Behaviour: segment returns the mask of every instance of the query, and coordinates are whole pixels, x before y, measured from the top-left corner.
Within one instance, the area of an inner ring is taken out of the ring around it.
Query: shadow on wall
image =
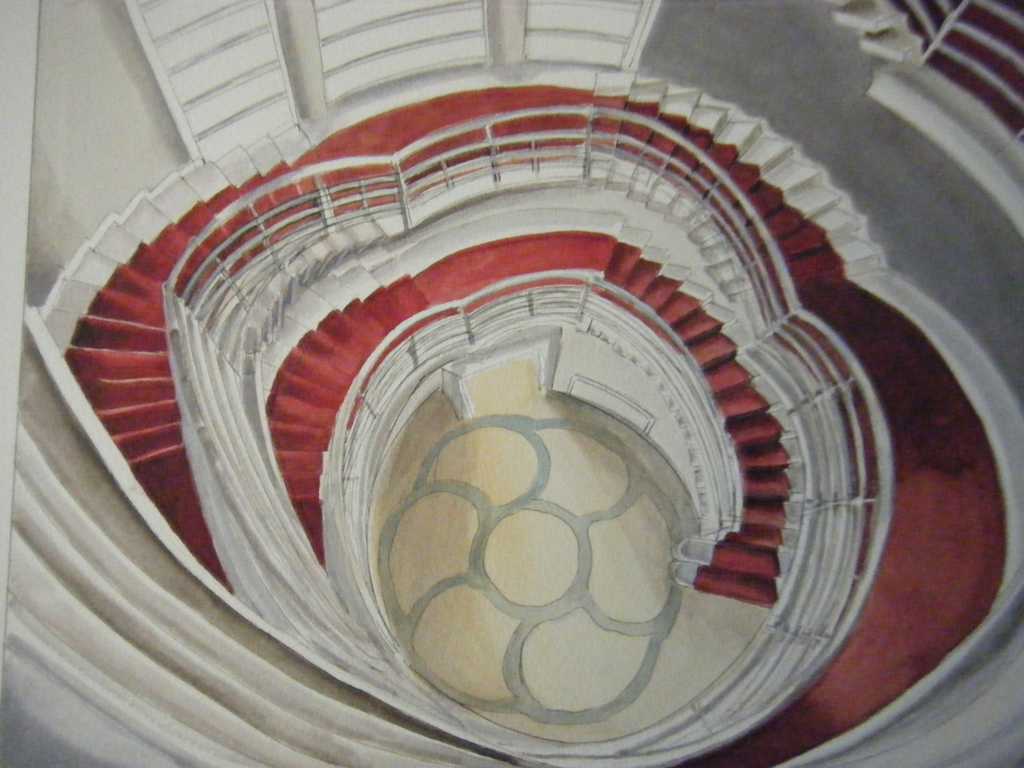
[[[731,0],[727,2],[665,2],[644,53],[640,69],[655,76],[698,84],[712,96],[734,102],[750,114],[762,116],[781,134],[799,142],[808,157],[828,169],[833,184],[847,192],[859,210],[869,218],[872,238],[885,248],[889,265],[949,310],[979,340],[1018,392],[1024,391],[1024,345],[1003,342],[1018,335],[1024,316],[1019,258],[1022,243],[1014,227],[988,195],[935,144],[866,95],[875,63],[859,49],[857,32],[837,26],[831,19],[831,5],[807,0]]]
[[[70,2],[43,0],[41,7],[28,240],[27,297],[29,304],[41,304],[60,270],[111,211],[122,210],[139,190],[150,188],[189,159],[122,2]],[[66,190],[88,190],[88,194],[68,194]]]

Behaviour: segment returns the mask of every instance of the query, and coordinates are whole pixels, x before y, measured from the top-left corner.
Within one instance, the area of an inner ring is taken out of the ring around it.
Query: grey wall
[[[27,287],[29,304],[41,304],[60,270],[86,238],[92,235],[107,213],[121,211],[136,193],[155,184],[189,160],[121,0],[43,0],[41,6],[28,244]]]
[[[850,194],[856,206],[869,218],[871,236],[886,249],[890,265],[949,310],[987,350],[1017,393],[1024,393],[1024,244],[1009,221],[988,197],[956,164],[920,133],[865,95],[871,81],[873,60],[859,50],[857,34],[832,23],[829,4],[818,0],[665,0],[641,62],[642,72],[698,86],[713,96],[734,102],[752,115],[765,117],[779,133],[800,143],[809,158],[827,167],[834,185]]]

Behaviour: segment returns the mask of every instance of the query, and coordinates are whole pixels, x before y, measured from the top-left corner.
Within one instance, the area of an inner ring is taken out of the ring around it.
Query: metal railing
[[[618,286],[587,273],[561,270],[544,273],[540,287],[536,275],[505,280],[463,299],[431,307],[393,329],[361,366],[338,413],[325,465],[339,467],[340,473],[331,479],[360,477],[364,467],[353,466],[353,456],[370,457],[364,444],[384,410],[382,403],[392,402],[395,389],[404,385],[407,376],[444,351],[446,345],[462,341],[438,336],[431,330],[432,324],[447,317],[458,316],[461,327],[460,336],[472,346],[480,344],[473,313],[486,307],[500,311],[506,302],[522,302],[524,297],[548,296],[559,302],[555,309],[537,310],[538,302],[531,300],[532,316],[579,324],[597,318],[592,308],[602,301],[612,304],[649,331],[658,348],[648,362],[658,370],[659,379],[671,383],[665,395],[669,411],[675,414],[680,426],[689,432],[711,487],[697,505],[703,515],[723,518],[727,526],[737,527],[742,503],[736,457],[724,432],[724,424],[702,371],[669,325],[649,306]],[[367,495],[353,499],[343,483],[323,495],[344,498],[359,510],[369,503]],[[715,428],[696,428],[691,421],[694,413],[705,413]],[[679,474],[686,474],[685,466],[675,465]],[[395,354],[401,348],[407,355]]]
[[[688,746],[693,746],[694,726],[715,722],[706,740],[717,742],[732,737],[793,699],[832,659],[862,610],[883,545],[888,524],[888,509],[874,451],[865,449],[883,423],[873,418],[875,403],[861,371],[848,361],[849,350],[821,324],[803,313],[760,344],[774,349],[773,356],[799,383],[802,394],[784,405],[797,416],[795,434],[808,464],[805,488],[798,490],[800,541],[793,568],[769,620],[744,654],[690,706],[671,718],[671,727],[646,739],[671,752],[674,734],[687,733]],[[379,631],[389,633],[387,620],[374,601],[368,516],[377,469],[398,414],[407,400],[409,381],[421,381],[428,367],[465,353],[468,348],[516,330],[509,306],[528,313],[534,322],[536,301],[526,302],[505,283],[456,303],[429,310],[434,326],[421,314],[394,329],[363,366],[340,410],[325,466],[322,496],[327,501],[325,527],[338,550],[332,557],[345,576],[335,581],[337,589],[350,589],[349,602],[361,598]],[[636,300],[625,291],[592,279],[574,279],[566,272],[563,284],[535,289],[549,295],[549,310],[540,317],[557,321],[560,312],[572,321],[589,297],[607,289],[618,312]],[[660,319],[646,316],[646,307],[638,305],[631,314],[657,333]],[[721,521],[725,529],[735,529],[739,522],[738,510]],[[469,305],[487,315],[480,324],[464,310]],[[523,291],[530,293],[533,277],[518,280]],[[729,448],[728,463],[735,465],[735,453]],[[685,355],[684,347],[676,341],[674,350]],[[447,330],[437,328],[448,317]],[[672,339],[658,338],[672,347]]]
[[[929,65],[985,103],[1015,135],[1016,142],[1024,140],[1024,67],[1024,56],[1021,52],[1024,35],[1024,10],[993,0],[890,0],[894,6],[906,14],[911,27],[923,40],[920,62]]]
[[[861,607],[888,520],[864,503],[872,467],[865,443],[885,427],[874,419],[878,408],[845,346],[802,314],[780,250],[760,216],[733,180],[699,147],[657,121],[632,113],[586,106],[525,110],[467,123],[425,137],[392,156],[345,159],[298,169],[253,191],[221,212],[190,244],[165,286],[165,302],[184,330],[172,353],[182,371],[213,354],[221,360],[196,379],[183,411],[209,400],[196,414],[199,433],[204,419],[215,419],[225,389],[215,378],[251,376],[251,354],[260,347],[254,329],[274,334],[277,310],[291,299],[288,289],[273,297],[274,286],[313,282],[331,268],[330,260],[308,259],[307,245],[328,232],[346,232],[369,224],[378,228],[378,237],[399,236],[483,194],[550,184],[598,184],[640,192],[643,202],[664,212],[689,233],[711,220],[730,245],[753,294],[758,343],[781,344],[806,378],[802,386],[811,406],[796,418],[801,445],[831,448],[847,458],[815,467],[804,478],[826,489],[820,510],[807,509],[789,583],[800,586],[782,592],[774,617],[738,662],[691,706],[672,718],[672,730],[642,736],[667,754],[693,748],[693,737],[711,746],[755,725],[798,693],[834,655]],[[341,408],[325,464],[324,495],[349,509],[369,510],[366,457],[379,456],[386,398],[375,393],[391,391],[432,355],[462,350],[480,331],[462,303],[433,308],[393,330],[363,366]],[[737,524],[740,483],[734,455],[720,423],[717,430],[697,431],[705,456],[713,462],[709,503],[721,503]],[[655,313],[616,286],[599,286],[622,305],[680,354],[660,354],[661,376],[671,379],[689,356]],[[238,465],[250,473],[255,455],[267,455],[252,443],[263,431],[251,428],[249,446],[230,446],[243,414],[236,413],[236,425],[217,430],[220,445],[190,445],[189,449],[235,455],[230,461],[211,461],[210,466]],[[595,286],[578,284],[551,297],[551,315],[579,316]],[[332,579],[347,610],[373,596]],[[458,321],[447,331],[433,337],[424,317],[441,318],[454,312]],[[264,495],[275,504],[287,504],[280,474]],[[341,532],[348,541],[361,541],[364,534],[349,515]],[[371,562],[367,553],[349,552],[348,567]],[[695,401],[715,408],[704,383]],[[665,152],[648,141],[654,135],[673,142]],[[706,722],[722,724],[700,738]]]
[[[587,105],[523,110],[465,123],[427,136],[393,155],[347,158],[301,168],[273,180],[225,208],[194,238],[169,279],[166,290],[176,287],[187,304],[205,318],[225,296],[252,308],[260,304],[261,284],[301,254],[301,246],[325,232],[374,221],[388,234],[399,235],[457,205],[486,194],[545,183],[617,186],[630,190],[641,177],[647,204],[682,222],[689,230],[711,220],[738,259],[738,271],[748,279],[760,315],[768,326],[783,320],[797,303],[780,248],[744,192],[714,159],[690,140],[656,120],[635,113]],[[186,265],[195,272],[184,279]],[[665,141],[674,148],[664,152]]]

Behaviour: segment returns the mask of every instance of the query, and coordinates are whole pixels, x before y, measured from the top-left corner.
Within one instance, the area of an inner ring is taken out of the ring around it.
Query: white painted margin
[[[13,499],[14,455],[18,413],[18,390],[23,329],[22,318],[24,304],[30,170],[35,93],[39,9],[39,0],[4,0],[3,22],[0,26],[0,59],[3,65],[3,84],[4,104],[0,114],[0,228],[0,263],[5,264],[4,279],[0,284],[0,692],[3,680],[3,647],[6,630],[7,591]]]

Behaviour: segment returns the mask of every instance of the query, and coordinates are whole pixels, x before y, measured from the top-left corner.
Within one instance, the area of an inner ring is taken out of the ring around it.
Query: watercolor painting
[[[2,47],[9,90],[3,187],[8,339],[4,372],[2,564],[0,762],[9,767],[547,766],[552,768],[993,767],[1024,766],[1024,466],[1024,8],[1012,0],[11,0]]]

